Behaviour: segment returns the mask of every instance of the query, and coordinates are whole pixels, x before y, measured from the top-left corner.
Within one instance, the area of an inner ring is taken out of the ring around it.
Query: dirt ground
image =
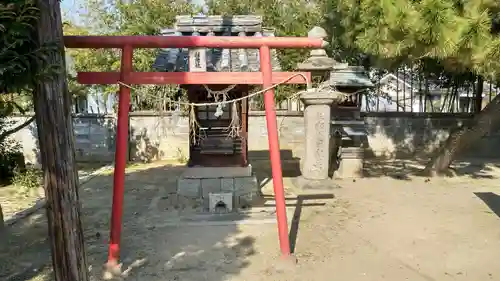
[[[43,187],[36,190],[24,190],[18,186],[12,185],[6,185],[4,186],[0,186],[0,201],[5,219],[8,220],[15,214],[27,209],[35,205],[44,196]],[[80,164],[78,173],[80,178],[85,181],[85,178],[91,175],[94,171],[98,171],[100,168],[104,168],[108,165],[94,163],[96,164]]]
[[[454,177],[429,179],[412,175],[413,165],[400,165],[391,171],[382,171],[373,164],[371,177],[355,180],[336,180],[331,190],[302,192],[293,186],[291,178],[285,178],[291,243],[299,263],[293,266],[284,266],[279,260],[279,246],[274,218],[271,183],[266,165],[256,166],[266,201],[250,211],[236,215],[199,215],[200,202],[178,198],[174,195],[176,178],[184,168],[162,162],[129,168],[126,181],[125,209],[122,239],[122,270],[128,273],[124,280],[158,281],[163,280],[201,281],[316,280],[388,280],[392,281],[467,280],[475,281],[500,280],[500,192],[498,185],[499,169],[496,165],[468,164],[468,173],[458,168]],[[46,222],[42,211],[11,227],[0,241],[0,280],[17,281],[51,281],[50,264],[50,251],[47,243]],[[88,260],[93,280],[99,280],[106,257],[112,188],[112,178],[109,174],[96,177],[81,186],[81,195]],[[285,169],[284,176],[294,176],[293,169]]]

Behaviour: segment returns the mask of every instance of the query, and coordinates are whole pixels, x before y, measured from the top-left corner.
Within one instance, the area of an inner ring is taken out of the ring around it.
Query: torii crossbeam
[[[136,84],[249,84],[257,85],[261,84],[266,89],[294,75],[295,77],[287,81],[288,84],[303,84],[310,81],[310,73],[288,72],[272,72],[270,48],[322,48],[326,44],[322,39],[316,38],[284,37],[259,37],[207,36],[188,36],[176,37],[154,36],[64,36],[64,43],[67,48],[117,48],[122,50],[121,67],[120,72],[79,72],[77,78],[78,82],[84,84],[116,84],[120,82],[127,85]],[[260,72],[135,72],[133,70],[132,60],[134,48],[236,48],[259,49],[260,61]],[[124,184],[128,139],[128,120],[131,88],[120,84],[119,97],[115,160],[112,212],[108,261],[116,264],[119,258],[123,207]],[[290,255],[290,249],[280,154],[277,123],[275,110],[274,89],[268,89],[264,95],[264,99],[269,147],[276,206],[279,239],[282,256],[287,259]]]

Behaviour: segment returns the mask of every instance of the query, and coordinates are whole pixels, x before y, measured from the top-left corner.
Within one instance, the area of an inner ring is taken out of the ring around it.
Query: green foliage
[[[347,46],[358,49],[365,53],[391,61],[421,64],[431,63],[449,72],[459,73],[473,72],[488,78],[497,78],[500,74],[500,39],[497,28],[500,2],[493,0],[473,0],[469,1],[451,0],[384,0],[380,1],[370,0],[328,0],[337,7],[336,12],[340,19],[340,24],[345,28],[345,32],[342,36],[343,43]]]
[[[442,85],[457,87],[474,83],[480,75],[486,79],[497,78],[500,74],[500,2],[493,0],[345,0],[296,1],[292,0],[227,0],[208,0],[207,4],[210,15],[234,15],[251,14],[263,16],[265,27],[274,29],[276,36],[305,36],[313,26],[319,25],[325,28],[330,36],[327,51],[338,61],[391,71],[403,67],[418,72],[419,79]],[[155,35],[163,28],[173,26],[176,15],[195,13],[197,9],[184,1],[175,1],[167,4],[160,0],[137,0],[127,3],[123,1],[110,5],[97,0],[90,0],[88,6],[89,13],[86,17],[86,28],[65,26],[65,34]],[[120,54],[118,50],[70,50],[77,71],[118,71]],[[133,94],[133,101],[143,109],[157,109],[164,105],[158,105],[158,91],[169,98],[176,94],[175,87],[141,86]],[[278,49],[278,57],[283,70],[291,70],[308,56],[308,50]],[[141,49],[134,52],[134,65],[137,71],[149,71],[157,50]],[[297,90],[297,86],[284,86],[277,89],[278,102]],[[92,86],[93,89],[110,94],[116,93],[118,87],[112,86]]]
[[[24,164],[24,158],[20,148],[19,144],[15,143],[11,141],[5,141],[0,143],[0,176],[1,180],[0,183],[3,184],[7,183],[11,180],[14,175],[14,172],[17,167]]]
[[[12,1],[8,4],[0,4],[0,94],[13,93],[17,93],[31,89],[36,81],[50,77],[59,67],[47,63],[47,57],[56,49],[54,44],[49,44],[42,46],[38,46],[36,42],[35,26],[37,21],[39,11],[35,8],[34,1],[24,0],[26,1]]]
[[[175,16],[182,14],[190,14],[194,11],[194,7],[183,1],[168,3],[158,0],[137,0],[130,3],[117,2],[110,6],[105,4],[101,1],[91,0],[88,4],[88,13],[85,17],[87,24],[83,27],[67,22],[64,27],[65,35],[83,35],[91,33],[105,35],[158,35],[162,29],[172,27],[175,21]],[[120,71],[120,50],[101,49],[97,50],[85,50],[71,49],[67,51],[74,60],[75,71]],[[139,109],[150,110],[163,110],[165,98],[172,98],[177,92],[177,86],[152,86],[145,85],[133,87],[138,91],[132,91],[132,101]],[[135,49],[134,54],[134,67],[136,71],[151,71],[151,66],[154,61],[157,51],[153,49]],[[118,85],[97,85],[83,88],[88,94],[91,90],[102,93],[106,96],[116,94],[118,90]]]
[[[26,105],[30,103],[29,97],[26,92],[23,91],[21,94],[15,94],[13,93],[9,94],[5,94],[2,96],[0,96],[0,118],[12,115],[14,113],[25,113],[26,109]]]
[[[262,0],[258,1],[252,0],[209,0],[207,3],[210,15],[223,15],[227,16],[236,15],[259,15],[263,17],[263,26],[274,30],[276,36],[307,36],[308,31],[313,27],[317,25],[321,25],[323,21],[323,12],[321,2],[314,2],[303,0]],[[291,71],[295,69],[297,64],[305,60],[308,56],[310,50],[302,49],[277,49],[279,63],[285,71]],[[277,86],[276,93],[276,99],[278,102],[284,100],[289,96],[297,91],[300,86],[295,85]]]
[[[43,79],[46,75],[50,75],[54,68],[50,67],[45,63],[46,57],[53,50],[53,46],[37,46],[34,30],[38,15],[38,11],[32,1],[9,1],[9,4],[0,3],[0,127],[0,178],[3,184],[7,183],[15,176],[15,169],[24,167],[24,160],[20,145],[6,137],[10,132],[6,130],[14,125],[5,118],[16,112],[24,113],[27,104],[29,104],[27,94],[37,79]],[[43,74],[36,69],[44,69]]]
[[[175,16],[195,13],[197,8],[184,1],[175,1],[167,4],[160,0],[137,0],[130,3],[119,2],[111,6],[105,4],[101,1],[91,0],[88,5],[89,12],[86,18],[86,28],[77,27],[69,24],[65,26],[65,34],[80,35],[87,33],[110,35],[156,35],[164,28],[172,27],[175,21]],[[305,36],[313,26],[323,22],[323,13],[321,7],[304,0],[298,1],[289,0],[285,1],[270,0],[262,1],[223,1],[215,0],[208,3],[210,14],[218,15],[255,14],[263,16],[265,26],[274,29],[276,36]],[[69,51],[75,62],[75,71],[119,71],[120,52],[114,50],[71,50]],[[165,96],[171,98],[177,93],[176,86],[139,86],[137,91],[132,91],[132,100],[142,109],[160,109],[163,105],[159,96]],[[286,70],[294,69],[297,63],[302,61],[308,55],[308,50],[283,49],[278,51],[278,55],[282,68]],[[145,49],[136,49],[134,53],[134,66],[137,71],[150,71],[151,65],[154,60],[157,50]],[[109,86],[92,86],[95,90],[114,95],[118,89],[116,85]],[[277,96],[281,99],[290,93],[295,91],[296,87],[290,86],[282,86],[277,91]]]
[[[19,193],[28,195],[37,192],[42,183],[42,171],[33,167],[29,167],[26,169],[15,169],[14,176],[12,180],[12,184],[18,188]]]

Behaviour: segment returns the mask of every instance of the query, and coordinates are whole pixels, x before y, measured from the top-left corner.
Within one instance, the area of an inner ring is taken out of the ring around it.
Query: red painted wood
[[[131,89],[125,86],[120,86],[119,93],[118,115],[116,139],[115,162],[114,174],[113,193],[110,238],[108,253],[108,264],[113,265],[117,265],[119,260],[123,211],[124,193],[125,173],[128,151],[128,138],[129,124],[128,126]],[[132,71],[133,51],[132,47],[127,46],[122,50],[121,69],[121,73],[117,73],[126,83],[128,74]]]
[[[191,48],[196,47],[219,48],[251,48],[256,49],[266,45],[270,48],[322,48],[326,44],[322,39],[302,37],[250,37],[228,36],[64,36],[64,43],[66,48],[121,48],[124,46],[131,46],[134,48]]]
[[[131,72],[127,79],[130,84],[203,84],[207,85],[212,84],[240,84],[259,85],[263,84],[262,74],[259,72],[174,72]],[[81,84],[117,84],[120,79],[120,72],[79,72],[77,75],[77,81]],[[308,72],[273,72],[271,84],[277,84],[294,75],[297,75],[285,83],[288,84],[305,84],[306,80],[302,77],[305,76],[310,81],[312,75]]]
[[[291,255],[288,231],[288,226],[282,172],[277,121],[274,98],[275,94],[274,88],[271,88],[264,93],[264,99],[266,119],[270,157],[274,190],[277,222],[280,247],[283,258],[287,258]],[[272,86],[273,76],[271,61],[271,53],[269,47],[265,46],[260,47],[260,56],[261,70],[263,82],[263,87],[267,88]]]
[[[176,37],[172,36],[64,36],[64,43],[67,48],[118,48],[123,49],[121,73],[108,72],[104,73],[90,72],[78,73],[78,81],[83,84],[115,84],[119,81],[129,84],[232,84],[260,84],[266,87],[279,83],[297,73],[289,72],[272,72],[270,48],[321,48],[325,46],[325,42],[321,39],[292,37],[256,37],[182,36]],[[219,48],[247,48],[260,49],[260,60],[261,72],[251,73],[159,73],[132,73],[132,52],[134,48],[192,48],[194,47]],[[128,132],[128,105],[130,101],[130,87],[120,86],[117,138],[113,195],[113,204],[108,261],[116,264],[119,257],[121,225],[123,209],[124,175],[126,158],[126,140]],[[284,194],[277,123],[274,100],[274,88],[266,91],[264,97],[271,164],[275,196],[280,246],[283,257],[290,257],[290,251]],[[298,76],[287,82],[291,84],[302,84],[308,82],[302,77]],[[309,80],[311,73],[303,73]]]

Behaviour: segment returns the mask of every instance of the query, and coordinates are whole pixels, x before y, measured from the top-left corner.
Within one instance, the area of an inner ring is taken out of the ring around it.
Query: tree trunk
[[[482,107],[482,96],[484,89],[484,79],[482,76],[478,76],[477,78],[477,82],[475,91],[474,106],[474,112],[477,113],[481,111]]]
[[[458,154],[462,152],[484,136],[489,132],[497,128],[500,124],[500,95],[497,95],[484,109],[476,114],[470,123],[451,131],[449,136],[445,143],[436,153],[429,163],[426,165],[425,172],[431,174],[442,174],[447,171],[451,163]]]
[[[3,213],[3,211],[1,206],[1,202],[0,204],[0,232],[2,232],[3,228],[4,230],[5,225]]]
[[[53,79],[37,82],[33,95],[39,141],[40,155],[44,176],[44,188],[46,196],[49,237],[51,246],[53,268],[56,281],[88,281],[87,265],[85,253],[83,232],[80,214],[81,210],[78,191],[79,185],[74,149],[74,133],[71,114],[71,98],[68,92],[65,69],[62,23],[59,0],[36,0],[37,6],[40,11],[40,17],[37,27],[38,45],[57,42],[59,50],[46,58],[50,64],[61,66],[60,72]]]

